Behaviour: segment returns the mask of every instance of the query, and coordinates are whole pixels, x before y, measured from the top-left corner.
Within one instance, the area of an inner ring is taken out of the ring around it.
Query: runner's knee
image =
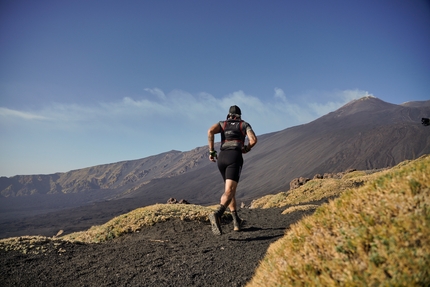
[[[236,191],[237,186],[237,182],[236,182],[232,180],[227,180],[226,183],[225,188],[225,192],[226,194],[234,196]]]

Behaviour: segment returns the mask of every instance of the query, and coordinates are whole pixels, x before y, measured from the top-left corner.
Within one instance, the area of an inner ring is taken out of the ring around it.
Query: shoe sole
[[[214,213],[210,214],[209,215],[209,219],[211,223],[212,234],[213,233],[215,235],[222,235],[222,232],[219,220],[217,220],[217,218]]]

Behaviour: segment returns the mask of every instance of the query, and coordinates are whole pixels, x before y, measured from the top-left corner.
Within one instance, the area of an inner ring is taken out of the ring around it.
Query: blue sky
[[[115,1],[103,0],[45,1],[1,0],[0,6],[0,176],[62,172],[95,165],[141,158],[171,150],[187,151],[207,144],[207,129],[215,122],[224,119],[230,105],[236,104],[242,108],[243,119],[251,123],[257,135],[279,130],[308,122],[337,109],[351,100],[370,95],[394,104],[430,99],[430,3],[424,0],[322,1],[255,1],[251,0],[183,1]]]

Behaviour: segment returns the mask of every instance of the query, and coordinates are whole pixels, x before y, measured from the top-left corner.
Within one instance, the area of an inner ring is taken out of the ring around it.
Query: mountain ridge
[[[4,197],[29,195],[36,194],[75,193],[93,190],[114,189],[125,190],[139,180],[144,182],[163,177],[177,176],[197,166],[202,157],[201,153],[202,147],[198,147],[190,151],[184,152],[174,150],[136,160],[131,160],[99,165],[80,169],[72,170],[68,172],[43,175],[19,175],[11,177],[0,177],[0,192]],[[174,161],[176,164],[169,164]]]
[[[250,154],[244,155],[245,161],[243,179],[252,175],[256,165],[263,167],[273,165],[280,167],[276,172],[285,172],[298,166],[306,166],[306,170],[299,168],[301,174],[293,173],[294,177],[304,175],[308,176],[312,173],[331,172],[341,171],[350,168],[371,169],[392,166],[405,159],[413,159],[430,151],[429,139],[425,137],[425,132],[418,133],[420,141],[416,139],[412,142],[410,140],[419,129],[419,119],[430,113],[430,101],[420,102],[409,102],[405,105],[390,104],[372,96],[368,96],[349,102],[340,108],[309,123],[292,127],[276,132],[259,136],[259,143]],[[203,146],[184,152],[174,150],[136,160],[130,160],[78,169],[63,173],[44,175],[21,175],[0,178],[0,193],[3,197],[31,195],[36,194],[77,193],[91,191],[116,190],[116,197],[121,197],[124,193],[128,197],[137,191],[141,191],[152,184],[157,186],[161,179],[168,179],[186,174],[196,170],[204,170],[214,181],[218,171],[207,159],[207,147]],[[305,163],[311,157],[314,168]],[[336,147],[337,152],[333,153],[333,147],[341,144],[343,148]],[[274,189],[285,188],[286,184],[282,184]],[[282,163],[280,159],[291,162],[288,164]],[[349,157],[357,157],[356,161],[351,161]],[[267,173],[262,172],[262,177],[268,177]],[[387,155],[377,157],[383,152]],[[392,138],[392,142],[383,139]],[[366,158],[363,165],[362,156]],[[397,125],[394,132],[393,124]],[[289,154],[288,158],[282,154]],[[290,175],[287,181],[292,179]]]
[[[141,159],[130,161],[125,161],[48,175],[17,176],[10,178],[0,178],[0,233],[10,234],[14,230],[19,233],[22,229],[39,227],[45,229],[49,221],[47,217],[56,216],[70,230],[77,230],[101,223],[113,217],[136,208],[157,203],[165,203],[170,198],[185,199],[189,202],[202,205],[217,204],[224,188],[222,179],[216,164],[209,161],[207,145],[185,152],[171,151]],[[350,103],[309,123],[258,136],[258,143],[251,152],[244,155],[244,166],[236,196],[237,202],[249,204],[253,200],[265,195],[288,191],[291,180],[298,177],[312,178],[317,174],[344,172],[349,169],[366,170],[379,169],[393,166],[405,160],[413,160],[425,154],[430,154],[430,129],[421,124],[421,118],[430,116],[430,101],[418,105],[411,102],[406,106],[386,103],[376,98],[367,97]],[[219,150],[219,141],[215,148]]]

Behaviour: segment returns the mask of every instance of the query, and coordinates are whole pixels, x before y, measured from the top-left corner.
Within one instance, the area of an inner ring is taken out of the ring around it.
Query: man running
[[[226,121],[220,121],[209,128],[208,132],[209,154],[209,159],[215,163],[218,158],[218,166],[225,184],[225,191],[221,197],[219,209],[215,212],[209,215],[209,217],[212,227],[212,232],[216,235],[222,235],[220,219],[228,206],[233,216],[234,231],[239,231],[242,221],[237,215],[235,195],[243,164],[243,160],[242,153],[246,153],[250,151],[253,146],[257,143],[257,138],[250,124],[241,119],[241,111],[239,107],[235,105],[230,107]],[[214,149],[214,135],[221,132],[221,145],[219,157]],[[248,137],[248,145],[245,145],[245,138]]]

